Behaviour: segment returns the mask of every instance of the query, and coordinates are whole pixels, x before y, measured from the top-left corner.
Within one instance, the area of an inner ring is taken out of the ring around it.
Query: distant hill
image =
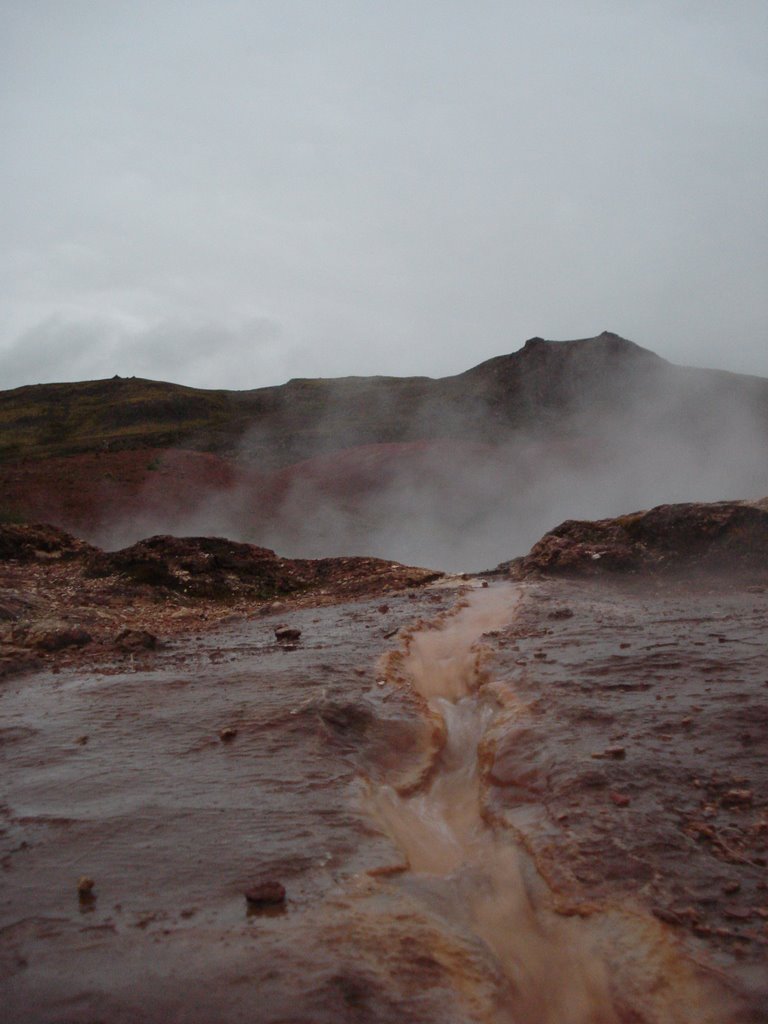
[[[455,438],[492,443],[519,430],[542,432],[574,424],[592,431],[596,417],[624,414],[628,403],[641,410],[645,402],[682,401],[687,416],[701,417],[701,404],[713,396],[744,402],[768,422],[768,381],[739,375],[674,366],[647,350],[608,331],[594,338],[556,343],[533,337],[518,352],[493,358],[458,375],[445,378],[352,377],[335,379],[295,379],[279,386],[242,391],[206,390],[135,378],[27,386],[0,393],[0,459],[49,457],[101,450],[179,447],[228,455],[243,454],[258,458],[261,465],[277,468],[323,452],[360,445]]]
[[[49,520],[105,544],[130,542],[149,532],[222,532],[297,556],[362,552],[435,565],[431,550],[492,561],[501,532],[526,547],[561,518],[604,516],[661,502],[761,496],[768,492],[768,379],[677,366],[607,330],[594,338],[556,342],[532,337],[519,351],[493,358],[453,377],[294,379],[283,385],[246,391],[204,390],[133,378],[31,386],[0,392],[0,515]],[[511,554],[509,539],[496,560]]]

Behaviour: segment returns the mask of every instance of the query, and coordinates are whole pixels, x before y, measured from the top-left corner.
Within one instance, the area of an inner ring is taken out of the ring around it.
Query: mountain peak
[[[543,375],[553,384],[560,377],[569,388],[576,378],[603,377],[606,373],[639,371],[643,372],[658,369],[667,364],[660,356],[613,332],[607,330],[594,337],[561,341],[549,340],[536,336],[528,339],[520,350],[492,358],[459,375],[457,379],[492,379],[498,382],[507,382],[524,378],[531,380]]]
[[[519,352],[514,354],[549,351],[552,355],[559,357],[578,354],[580,355],[589,353],[607,355],[613,355],[660,360],[661,357],[612,331],[605,330],[593,337],[563,341],[547,340],[539,336],[529,338]]]

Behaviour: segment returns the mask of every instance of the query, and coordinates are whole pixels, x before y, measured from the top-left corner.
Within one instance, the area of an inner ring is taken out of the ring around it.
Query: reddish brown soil
[[[212,454],[186,450],[148,448],[122,451],[99,451],[65,457],[31,460],[0,464],[0,490],[3,511],[17,514],[27,520],[54,523],[62,528],[90,535],[113,519],[129,519],[138,513],[176,519],[214,493],[228,493],[239,478],[231,461]]]
[[[404,474],[413,474],[416,479],[422,474],[434,475],[435,468],[446,463],[455,464],[456,459],[485,460],[494,457],[495,449],[487,444],[463,441],[421,441],[417,442],[363,445],[302,461],[276,473],[270,478],[270,490],[277,505],[293,488],[309,484],[321,495],[342,500],[361,501],[380,490],[384,490]]]
[[[488,819],[517,828],[559,898],[562,912],[588,914],[613,906],[649,911],[674,929],[702,961],[719,965],[725,978],[752,991],[750,1020],[764,1020],[768,1009],[768,673],[765,632],[768,621],[768,588],[715,574],[693,586],[685,580],[614,577],[577,581],[562,580],[524,584],[522,604],[513,627],[485,639],[495,649],[488,671],[514,694],[513,711],[484,754]]]
[[[108,535],[112,524],[130,524],[137,516],[163,532],[177,532],[197,512],[217,504],[221,512],[208,518],[223,521],[230,536],[234,527],[241,536],[255,536],[282,514],[284,502],[303,489],[312,494],[312,502],[329,502],[347,510],[368,502],[397,481],[407,480],[414,486],[444,487],[443,470],[461,456],[473,465],[496,458],[494,448],[486,444],[457,441],[423,441],[358,446],[310,458],[273,473],[265,473],[252,463],[229,457],[188,450],[151,448],[121,451],[102,451],[41,460],[27,460],[0,464],[0,511],[30,521],[46,521],[96,540]]]
[[[439,578],[442,574],[372,558],[343,558],[312,560],[283,560],[267,549],[210,538],[157,537],[109,555],[51,526],[0,526],[0,676],[31,667],[81,665],[142,654],[169,639],[198,631],[235,617],[249,617],[271,611],[331,603],[356,597],[417,587]]]
[[[460,1009],[468,995],[453,975],[461,957],[472,967],[472,949],[414,908],[406,897],[383,901],[373,875],[391,862],[392,849],[366,822],[358,806],[360,762],[370,760],[395,777],[421,759],[432,738],[415,702],[405,692],[385,694],[376,683],[376,661],[411,617],[445,608],[446,592],[422,588],[339,604],[290,606],[261,616],[244,607],[213,631],[182,601],[182,626],[170,618],[174,605],[140,598],[137,606],[118,604],[131,622],[157,614],[166,645],[120,657],[105,646],[90,664],[64,665],[3,681],[0,796],[0,1017],[9,1024],[160,1024],[184,1020],[192,1024],[306,1021],[323,1024],[352,1020],[399,1024],[415,1010],[425,1023],[470,1020]],[[285,888],[284,904],[256,905],[245,895],[265,886]],[[274,630],[289,612],[288,622],[303,632],[299,644],[276,644]],[[65,594],[35,571],[39,596],[64,600]],[[83,893],[82,877],[93,880],[93,888]],[[218,605],[194,605],[219,615]]]
[[[454,927],[459,898],[448,913],[430,879],[409,880],[403,860],[365,822],[354,795],[361,771],[399,788],[439,762],[440,738],[413,694],[381,683],[377,659],[409,621],[445,608],[447,592],[418,587],[436,575],[372,559],[283,560],[263,549],[203,538],[157,538],[109,556],[53,529],[7,528],[0,532],[0,616],[8,676],[3,685],[6,724],[0,736],[5,765],[1,835],[6,888],[0,937],[0,967],[11,1021],[252,1020],[254,1005],[265,1022],[365,1020],[485,1021],[496,984],[486,952]],[[768,801],[766,625],[768,610],[761,517],[730,504],[647,514],[639,562],[625,572],[541,579],[542,567],[529,563],[520,606],[508,600],[510,624],[485,636],[484,682],[496,716],[480,748],[483,820],[495,833],[520,835],[568,921],[593,923],[606,961],[654,958],[654,971],[674,947],[676,965],[693,960],[735,996],[726,1006],[694,1007],[691,1020],[759,1024],[768,1018]],[[254,914],[243,893],[275,881],[286,887],[287,904]],[[589,566],[625,539],[626,523],[598,524],[599,541],[577,565]],[[278,643],[274,629],[284,621],[303,632],[299,643]],[[623,994],[621,1021],[667,1020],[634,1013],[632,992]],[[583,523],[565,530],[575,546],[593,544]],[[77,895],[83,874],[95,879],[94,899]],[[36,661],[40,673],[13,672]],[[639,938],[615,949],[618,936]],[[381,881],[396,870],[397,887]]]
[[[720,569],[729,574],[762,576],[768,572],[768,498],[761,501],[733,501],[661,505],[650,510],[599,521],[567,521],[543,536],[527,556],[511,563],[510,568],[517,579],[541,576],[603,576],[607,574],[642,574],[662,577],[672,573],[694,575]]]

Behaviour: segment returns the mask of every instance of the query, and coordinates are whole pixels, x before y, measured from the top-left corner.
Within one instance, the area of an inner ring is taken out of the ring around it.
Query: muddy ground
[[[713,966],[727,984],[754,992],[754,1020],[768,1020],[768,645],[768,587],[717,574],[697,581],[637,578],[561,579],[525,583],[515,623],[484,640],[493,650],[485,666],[511,704],[482,751],[486,815],[491,822],[517,830],[565,914],[591,915],[614,906],[655,916],[693,957]]]
[[[67,1024],[241,1021],[287,1024],[418,1021],[548,1024],[741,1024],[768,1020],[766,842],[768,659],[765,642],[768,590],[756,581],[713,574],[691,582],[652,576],[443,581],[407,568],[340,564],[336,578],[257,600],[247,580],[225,600],[125,577],[81,550],[48,557],[38,541],[31,554],[2,563],[6,670],[2,684],[0,982],[7,1021]],[[370,810],[383,791],[433,819],[441,772],[451,785],[476,777],[481,807],[461,840],[475,851],[434,869]],[[416,686],[408,658],[424,634],[448,634],[461,622],[457,643],[433,648],[435,678],[462,678],[461,690],[429,701]],[[457,767],[449,724],[481,701],[478,753]],[[521,1000],[528,947],[537,949],[540,989],[565,987],[566,997]],[[183,582],[201,554],[166,546],[166,565]],[[44,637],[67,630],[88,632],[88,642],[53,645]],[[455,611],[467,602],[485,611],[468,621]],[[278,640],[281,624],[301,632]]]
[[[377,683],[376,660],[392,643],[393,634],[419,614],[430,615],[451,603],[451,591],[409,592],[330,606],[291,608],[290,625],[301,630],[300,640],[280,645],[273,634],[283,612],[235,619],[206,632],[167,639],[163,647],[126,660],[71,664],[5,678],[2,691],[2,896],[0,955],[5,1020],[19,1022],[320,1021],[396,1019],[407,1005],[423,1006],[427,1019],[461,1020],[448,968],[426,958],[435,927],[421,920],[396,919],[397,903],[382,900],[371,874],[392,864],[392,847],[370,827],[358,805],[362,758],[397,778],[418,777],[434,752],[432,728],[408,692],[385,695]],[[244,894],[268,881],[285,887],[286,901],[273,906],[249,903]],[[93,879],[92,891],[78,894],[81,877]]]
[[[297,560],[280,558],[272,550],[212,537],[197,538],[153,537],[116,552],[105,552],[56,527],[45,525],[0,525],[0,677],[47,666],[55,671],[78,665],[118,669],[178,638],[190,638],[219,624],[309,606],[324,606],[357,596],[386,594],[420,586],[441,578],[442,573],[375,558],[358,557]]]

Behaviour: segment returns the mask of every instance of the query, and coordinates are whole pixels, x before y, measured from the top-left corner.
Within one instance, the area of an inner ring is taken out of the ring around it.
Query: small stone
[[[721,799],[723,806],[730,807],[751,805],[753,802],[753,792],[749,789],[732,789],[724,793]]]
[[[390,608],[388,604],[382,604],[377,607],[377,611],[382,614],[385,614],[389,612]]]
[[[86,898],[92,896],[95,883],[93,879],[87,876],[81,876],[78,881],[77,886],[78,895],[82,898]]]
[[[724,894],[734,894],[740,891],[741,887],[741,883],[737,880],[733,880],[727,882],[723,885],[722,890]]]
[[[743,921],[749,920],[753,915],[753,910],[750,908],[735,907],[726,907],[723,912],[725,917],[730,920]]]
[[[665,923],[676,926],[680,926],[684,923],[683,919],[679,913],[669,908],[661,907],[653,907],[652,912],[657,918]]]
[[[230,726],[222,728],[219,732],[219,737],[222,742],[228,742],[232,740],[237,736],[238,732],[237,728]]]
[[[258,614],[263,616],[280,613],[285,610],[285,602],[275,601],[262,606],[259,610]]]
[[[573,617],[574,613],[572,609],[568,607],[561,607],[554,610],[548,614],[548,618],[554,620],[564,620]]]
[[[631,803],[631,799],[628,795],[621,793],[612,791],[609,795],[612,802],[618,807],[626,807]]]
[[[144,630],[130,628],[126,628],[119,632],[115,638],[115,642],[117,646],[126,651],[149,650],[155,650],[158,646],[158,639],[156,635]]]
[[[277,641],[281,643],[286,642],[294,642],[299,640],[301,636],[301,630],[295,627],[284,625],[274,628],[274,633]]]
[[[244,895],[249,904],[260,906],[279,905],[285,902],[286,894],[284,886],[279,882],[275,880],[266,880],[256,884],[244,892]]]
[[[626,749],[622,746],[609,746],[601,752],[595,752],[590,755],[594,759],[613,759],[620,760],[626,758]]]
[[[60,650],[69,647],[82,647],[92,642],[92,637],[86,630],[79,628],[64,628],[44,632],[37,638],[36,645],[38,649],[51,652]]]

